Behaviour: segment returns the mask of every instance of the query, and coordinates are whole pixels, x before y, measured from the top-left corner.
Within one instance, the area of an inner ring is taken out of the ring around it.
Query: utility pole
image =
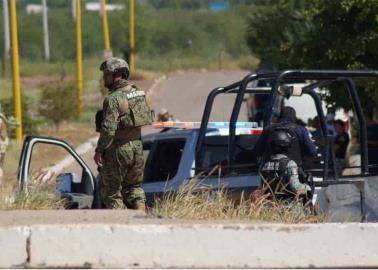
[[[4,58],[9,58],[10,47],[9,30],[9,15],[8,0],[3,0],[3,7],[4,25]]]
[[[48,24],[47,5],[46,0],[42,0],[43,12],[43,22],[44,40],[44,44],[45,58],[46,60],[50,60],[50,56],[49,37]]]
[[[22,120],[21,97],[20,84],[19,61],[18,46],[17,25],[16,2],[16,0],[9,0],[9,6],[10,18],[9,22],[10,26],[11,48],[12,77],[13,81],[14,112],[15,116],[18,125],[16,128],[16,141],[21,144],[23,135],[22,130]]]
[[[101,9],[102,21],[103,29],[104,47],[104,57],[105,59],[110,57],[112,56],[112,52],[110,47],[110,43],[109,32],[107,15],[106,6],[106,0],[101,0]]]
[[[134,25],[134,0],[129,0],[129,42],[130,48],[129,57],[129,61],[130,73],[132,73],[134,71],[135,67],[135,62],[134,64],[135,58],[135,35],[134,30],[135,32]]]
[[[72,12],[72,16],[74,21],[76,20],[76,0],[72,0],[71,5],[72,3],[72,10],[71,8]]]
[[[81,0],[76,0],[76,71],[77,93],[77,100],[79,116],[82,112],[83,108],[82,98],[83,94],[83,81],[82,60],[82,44],[81,23]]]
[[[9,57],[10,48],[9,31],[9,17],[8,0],[3,0],[3,7],[4,27],[4,52],[2,62],[2,74],[3,78],[5,76],[6,66],[6,61]]]

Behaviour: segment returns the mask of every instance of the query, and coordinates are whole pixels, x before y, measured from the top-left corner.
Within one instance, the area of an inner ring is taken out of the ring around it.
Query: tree
[[[270,4],[275,5],[271,9],[262,2],[258,6],[263,13],[259,15],[267,25],[257,21],[257,17],[252,17],[250,23],[251,33],[258,33],[253,35],[253,40],[249,38],[249,44],[252,50],[257,52],[262,59],[271,59],[281,68],[337,69],[374,69],[378,60],[378,0],[341,0],[337,1],[321,0],[310,1],[282,0],[269,0]],[[367,82],[362,80],[357,82],[359,94],[365,109],[371,109],[378,100],[377,82]],[[348,97],[337,84],[331,91],[329,96],[325,97],[327,102],[334,107],[350,107],[351,103],[347,101]],[[293,20],[292,15],[297,13],[299,20]],[[286,16],[281,15],[283,10]],[[283,34],[274,35],[274,32]],[[270,34],[275,36],[269,38]],[[265,33],[264,29],[269,29]]]
[[[294,44],[291,49],[301,62],[302,66],[306,68],[345,69],[374,69],[378,60],[378,0],[343,0],[337,1],[317,0],[309,13],[311,17],[312,26],[306,34],[303,40]],[[370,110],[375,107],[375,104],[378,100],[378,86],[376,81],[359,80],[358,83],[358,89],[360,98],[365,110]],[[350,108],[350,102],[347,102],[348,98],[340,88],[338,87],[332,89],[332,94],[325,100],[337,107],[345,107]]]
[[[77,109],[78,108],[76,99],[75,90],[74,84],[71,82],[60,81],[51,83],[43,87],[42,95],[40,101],[39,113],[54,124],[57,130],[59,129],[59,126],[62,121],[71,119],[76,116],[78,112]]]
[[[287,60],[288,50],[294,42],[300,40],[309,27],[309,20],[305,13],[310,4],[310,1],[298,0],[256,0],[251,9],[251,14],[249,20],[249,27],[247,31],[247,41],[253,53],[257,55],[260,59],[273,64],[280,68],[285,68],[290,66]]]

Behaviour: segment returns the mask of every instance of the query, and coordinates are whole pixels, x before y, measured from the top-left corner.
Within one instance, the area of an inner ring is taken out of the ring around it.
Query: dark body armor
[[[261,169],[261,175],[263,178],[263,187],[271,199],[282,200],[287,200],[295,197],[295,192],[292,191],[289,185],[291,175],[289,173],[288,166],[290,159],[283,155],[279,158],[274,158],[274,156],[263,165]]]

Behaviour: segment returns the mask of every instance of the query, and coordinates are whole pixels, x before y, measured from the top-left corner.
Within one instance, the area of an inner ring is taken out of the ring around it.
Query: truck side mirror
[[[302,86],[292,85],[281,85],[280,87],[279,85],[278,92],[279,94],[287,99],[288,99],[292,96],[301,96],[303,91],[302,88]]]

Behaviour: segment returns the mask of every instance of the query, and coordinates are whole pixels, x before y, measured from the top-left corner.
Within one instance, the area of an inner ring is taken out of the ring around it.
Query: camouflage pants
[[[144,164],[143,155],[143,147],[141,141],[137,140],[123,144],[119,144],[113,143],[109,148],[105,150],[104,159],[104,163],[101,169],[101,182],[100,180],[101,197],[102,201],[106,208],[123,208],[126,206],[127,208],[136,209],[138,204],[145,203],[145,194],[141,186],[143,179]]]

